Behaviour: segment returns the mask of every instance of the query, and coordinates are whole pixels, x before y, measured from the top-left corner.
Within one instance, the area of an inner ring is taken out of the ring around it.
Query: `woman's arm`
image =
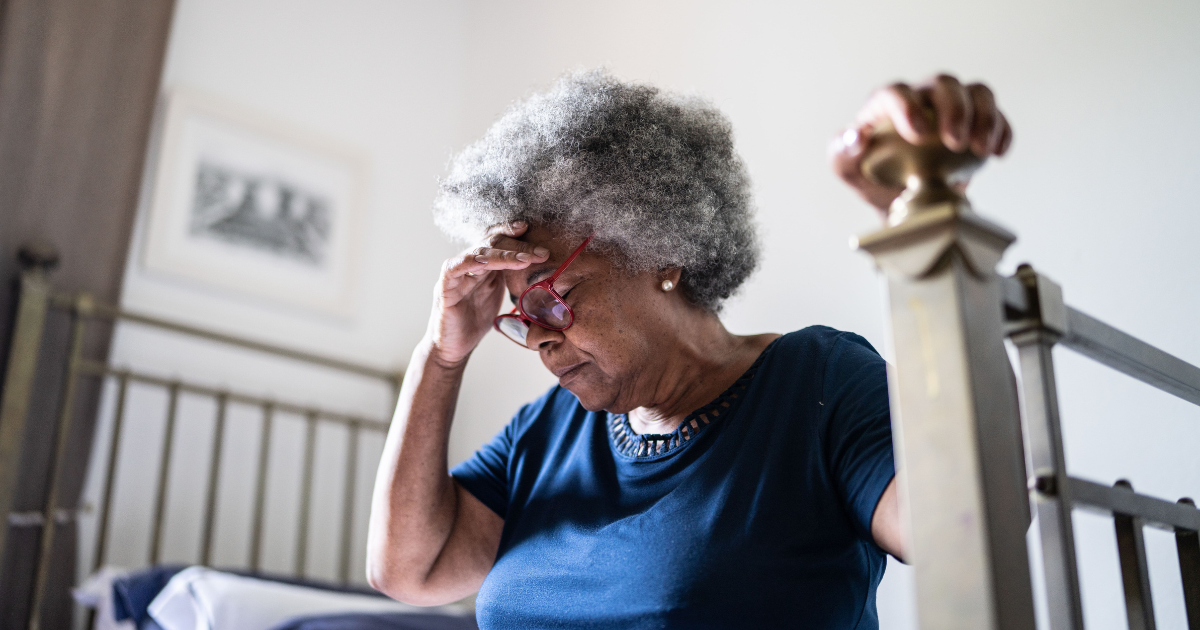
[[[902,534],[898,505],[898,493],[896,480],[894,477],[885,489],[878,502],[872,517],[871,526],[872,537],[878,546],[901,561],[906,562],[908,558],[908,549]]]
[[[437,287],[428,332],[411,357],[380,463],[373,496],[368,539],[367,576],[371,586],[398,600],[417,605],[435,605],[455,601],[476,591],[492,566],[504,521],[448,475],[447,450],[450,428],[467,360],[496,317],[505,292],[502,270],[523,268],[548,256],[515,239],[527,229],[523,224],[495,228],[486,245],[446,261]]]
[[[430,341],[424,339],[412,356],[382,456],[374,490],[368,540],[368,579],[373,587],[398,600],[417,605],[435,605],[455,601],[477,590],[490,568],[498,546],[503,520],[448,476],[447,448],[451,422],[465,364],[445,366],[432,357]]]

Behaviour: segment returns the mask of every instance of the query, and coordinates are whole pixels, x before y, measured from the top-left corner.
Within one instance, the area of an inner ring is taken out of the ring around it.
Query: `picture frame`
[[[352,148],[219,99],[186,90],[174,90],[165,95],[160,139],[154,171],[142,258],[144,268],[247,298],[345,318],[352,316],[366,173],[366,158]]]

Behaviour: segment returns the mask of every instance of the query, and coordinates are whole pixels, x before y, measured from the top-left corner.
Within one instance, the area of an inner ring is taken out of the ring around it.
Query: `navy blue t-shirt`
[[[742,378],[717,400],[689,416],[673,435],[633,436],[624,417],[585,410],[568,390],[558,387],[521,409],[502,432],[451,473],[464,488],[505,519],[497,558],[476,599],[479,626],[484,629],[779,628],[877,629],[875,594],[885,566],[885,554],[874,543],[869,529],[875,506],[894,473],[885,362],[863,337],[825,327],[810,327],[774,340]]]

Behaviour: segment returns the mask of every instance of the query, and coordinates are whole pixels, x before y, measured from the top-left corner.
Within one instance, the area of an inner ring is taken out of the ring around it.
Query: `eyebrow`
[[[557,267],[544,267],[531,271],[526,276],[526,287],[530,286],[535,283],[543,277],[552,274]],[[515,306],[517,302],[517,296],[510,292],[509,294],[510,302]]]
[[[526,281],[527,285],[532,285],[544,276],[551,275],[556,268],[543,267],[539,269],[530,271],[527,275]]]
[[[539,281],[543,276],[547,276],[553,274],[554,270],[558,269],[557,266],[544,266],[544,268],[533,270],[526,277],[526,287],[532,287],[534,283]],[[515,293],[509,293],[509,302],[510,300],[515,307],[517,303],[517,297]]]

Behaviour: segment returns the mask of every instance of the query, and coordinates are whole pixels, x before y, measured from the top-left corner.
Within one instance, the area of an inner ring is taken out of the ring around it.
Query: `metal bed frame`
[[[203,511],[203,523],[198,564],[210,565],[214,543],[214,525],[228,405],[234,403],[258,407],[262,413],[247,568],[256,574],[260,569],[269,456],[274,414],[282,412],[303,416],[306,427],[303,450],[303,465],[292,575],[305,576],[317,429],[320,422],[345,425],[349,431],[343,481],[343,513],[338,554],[339,581],[349,584],[356,475],[362,431],[386,435],[389,424],[387,418],[368,418],[149,374],[84,357],[85,339],[89,323],[129,322],[358,376],[385,383],[395,395],[404,375],[139,314],[96,302],[88,293],[60,294],[53,292],[44,269],[36,267],[23,272],[12,344],[0,402],[0,551],[4,546],[9,527],[40,527],[40,550],[27,628],[38,630],[50,571],[57,526],[93,508],[60,505],[64,455],[72,432],[78,421],[75,400],[79,379],[114,379],[116,384],[115,412],[111,431],[106,437],[103,488],[96,512],[96,533],[92,569],[99,569],[107,560],[111,511],[128,387],[133,382],[166,389],[168,400],[164,433],[158,462],[148,558],[150,566],[158,563],[161,556],[176,418],[181,392],[213,398],[216,408]],[[16,512],[12,509],[19,470],[21,453],[44,328],[50,310],[63,310],[70,316],[70,342],[59,399],[49,483],[41,512]]]
[[[1171,501],[1135,493],[1126,479],[1109,486],[1067,475],[1052,353],[1057,344],[1189,402],[1200,405],[1200,369],[1065,304],[1060,286],[1023,264],[1013,277],[999,277],[995,267],[1015,235],[974,213],[966,199],[948,183],[981,165],[971,154],[953,154],[938,142],[914,147],[892,131],[884,130],[873,138],[863,161],[863,174],[875,182],[906,189],[890,210],[887,228],[853,241],[873,257],[886,279],[895,364],[889,374],[901,501],[913,557],[919,626],[925,630],[997,629],[1024,630],[1036,627],[1025,534],[1030,523],[1030,501],[1039,520],[1050,630],[1083,630],[1072,513],[1078,507],[1113,517],[1129,629],[1155,629],[1143,530],[1148,525],[1175,533],[1188,628],[1200,630],[1200,513],[1190,498]],[[1004,339],[1016,345],[1021,384],[1018,389]]]

